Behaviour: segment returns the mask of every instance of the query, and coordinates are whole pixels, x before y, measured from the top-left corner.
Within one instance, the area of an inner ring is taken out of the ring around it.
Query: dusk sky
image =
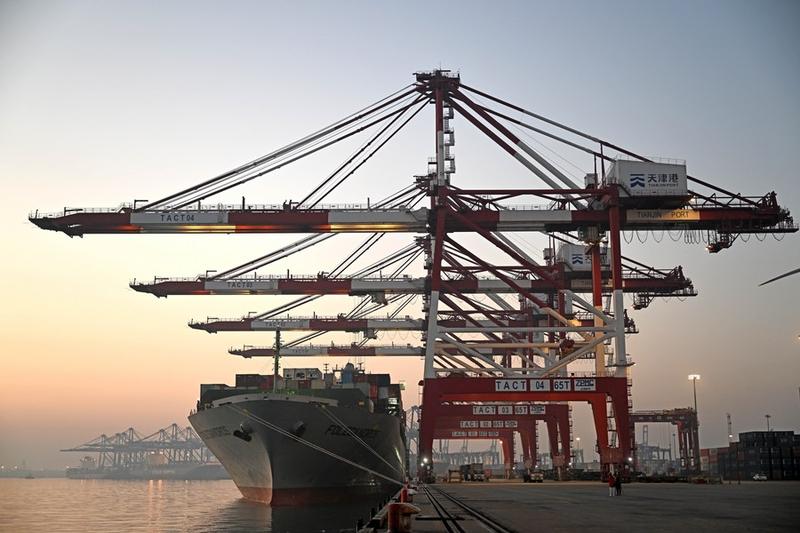
[[[146,434],[175,421],[184,426],[202,383],[233,383],[234,373],[270,372],[271,360],[242,360],[226,354],[229,346],[272,344],[271,333],[206,334],[186,327],[188,319],[235,317],[288,302],[289,297],[174,297],[160,300],[128,289],[131,279],[190,275],[229,268],[299,238],[295,235],[92,235],[79,239],[40,230],[26,220],[31,211],[50,212],[69,207],[111,207],[138,199],[156,199],[268,153],[413,82],[413,72],[441,67],[459,71],[465,83],[643,154],[687,160],[688,173],[730,190],[757,197],[774,190],[781,204],[800,217],[797,152],[800,147],[800,3],[795,1],[467,2],[51,2],[0,0],[0,157],[3,297],[0,309],[0,464],[60,468],[79,459],[57,450],[133,426]],[[775,429],[800,430],[800,275],[759,288],[757,283],[800,266],[800,235],[739,242],[719,254],[656,235],[629,235],[622,254],[663,269],[681,264],[700,294],[684,302],[656,300],[647,310],[629,312],[642,332],[627,339],[634,362],[634,409],[689,407],[693,397],[687,374],[701,373],[698,392],[702,447],[726,445],[725,413],[731,413],[735,432],[766,429],[765,413]],[[434,153],[432,107],[326,201],[348,203],[379,199],[411,183]],[[463,120],[455,119],[456,186],[543,187],[542,183]],[[274,203],[300,199],[353,150],[353,144],[222,194],[215,202]],[[259,272],[312,274],[330,268],[365,236],[344,235]],[[406,407],[417,402],[421,360],[367,359],[369,371],[388,371],[407,384]],[[588,450],[595,438],[589,408],[575,405],[576,432]],[[585,160],[563,161],[556,145],[542,140],[546,154],[579,178],[593,169]],[[348,312],[358,300],[331,296],[323,303],[295,314]],[[539,258],[546,241],[540,234],[522,234],[531,255]],[[379,250],[386,252],[411,242],[411,235],[387,236]],[[346,360],[283,360],[284,366],[312,367]],[[416,343],[419,335],[385,334],[379,342]],[[649,439],[667,446],[670,430],[652,425]],[[330,336],[323,340],[354,341],[354,335]]]

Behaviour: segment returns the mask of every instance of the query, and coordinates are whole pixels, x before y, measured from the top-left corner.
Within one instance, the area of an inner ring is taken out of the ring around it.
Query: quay
[[[503,481],[420,485],[411,503],[421,511],[410,520],[410,531],[415,533],[466,532],[567,532],[584,530],[616,532],[727,531],[795,531],[800,521],[800,481],[767,482],[746,481],[739,484],[700,485],[681,483],[630,483],[624,485],[622,496],[609,497],[605,485],[597,482],[546,482],[539,484]],[[360,533],[389,531],[385,527],[371,527],[367,526]]]

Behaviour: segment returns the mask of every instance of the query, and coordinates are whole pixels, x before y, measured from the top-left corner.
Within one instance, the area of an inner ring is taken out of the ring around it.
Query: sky
[[[61,468],[78,460],[57,450],[133,426],[145,434],[176,421],[183,425],[203,382],[233,382],[234,373],[269,372],[271,360],[240,360],[225,353],[230,346],[273,343],[269,333],[207,334],[186,328],[187,320],[263,311],[289,299],[277,297],[176,297],[161,301],[128,289],[130,280],[226,269],[298,238],[294,235],[153,235],[69,237],[39,230],[26,220],[31,210],[58,211],[66,206],[109,207],[139,199],[153,200],[265,154],[413,82],[412,72],[442,67],[460,71],[463,82],[643,154],[686,159],[690,174],[749,196],[775,191],[782,205],[800,214],[800,191],[793,162],[800,142],[800,4],[792,1],[484,2],[437,3],[423,2],[53,2],[0,0],[0,161],[3,301],[0,317],[0,464]],[[800,237],[753,239],[712,256],[701,246],[653,238],[624,245],[623,253],[656,267],[682,266],[700,294],[684,302],[657,300],[647,310],[629,312],[642,332],[627,339],[632,359],[636,410],[691,406],[691,372],[702,376],[697,388],[703,447],[726,444],[725,413],[731,413],[735,432],[766,428],[765,413],[775,429],[800,430],[800,275],[760,288],[756,284],[800,265]],[[329,199],[338,202],[366,202],[399,189],[424,171],[434,148],[432,109],[427,111]],[[463,121],[456,120],[456,185],[541,186],[540,182]],[[302,198],[349,152],[344,148],[220,196],[219,201],[273,203]],[[330,268],[343,249],[355,246],[364,236],[341,236],[262,272],[314,273]],[[406,405],[417,402],[422,363],[418,360],[367,360],[369,371],[388,371],[407,384]],[[588,407],[575,406],[576,433],[584,443],[595,440]],[[332,296],[311,312],[347,312],[356,300]],[[376,251],[388,251],[409,242],[409,236],[391,236]],[[536,257],[545,245],[542,235],[522,235]],[[584,162],[553,158],[577,175],[590,170]],[[669,429],[650,427],[650,440],[668,444]],[[321,366],[345,361],[285,360],[290,366]],[[414,342],[415,336],[385,334],[380,342]]]

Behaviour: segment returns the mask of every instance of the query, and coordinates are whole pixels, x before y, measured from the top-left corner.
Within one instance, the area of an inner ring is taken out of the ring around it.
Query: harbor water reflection
[[[353,531],[359,518],[367,519],[371,507],[377,507],[380,502],[361,502],[345,505],[302,507],[271,507],[245,500],[230,480],[206,481],[173,481],[38,479],[0,479],[0,531],[19,532],[156,531],[249,532],[260,531],[277,533],[328,532]]]

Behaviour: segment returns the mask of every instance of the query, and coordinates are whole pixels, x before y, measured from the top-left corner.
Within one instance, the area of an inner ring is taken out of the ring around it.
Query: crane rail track
[[[503,526],[487,515],[471,507],[449,494],[437,488],[433,488],[437,495],[441,496],[451,503],[457,506],[468,514],[482,525],[489,531],[500,533],[516,533],[516,531]],[[439,515],[446,530],[450,533],[458,532],[463,533],[467,531],[458,522],[458,518],[453,515],[434,495],[430,488],[425,484],[423,488],[433,507]]]

